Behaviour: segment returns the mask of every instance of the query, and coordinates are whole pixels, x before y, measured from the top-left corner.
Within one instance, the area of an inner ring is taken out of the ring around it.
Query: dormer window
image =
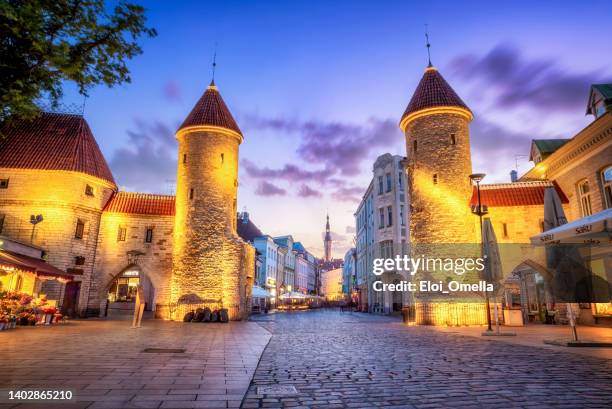
[[[612,88],[611,84],[593,84],[591,87],[588,106],[587,109],[587,114],[592,114],[596,119],[600,117],[609,111],[612,111]]]
[[[85,190],[85,194],[88,196],[94,196],[94,190],[92,186],[87,184]]]
[[[9,180],[8,178],[6,179],[0,179],[0,189],[7,189],[9,185]]]

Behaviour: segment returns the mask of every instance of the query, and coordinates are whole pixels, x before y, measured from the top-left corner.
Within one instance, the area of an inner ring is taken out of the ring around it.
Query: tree
[[[122,0],[110,11],[105,5],[103,0],[0,0],[0,124],[14,117],[31,118],[39,112],[35,102],[44,96],[56,107],[62,95],[62,82],[71,81],[76,83],[81,94],[86,95],[88,90],[95,85],[104,84],[111,87],[131,80],[126,61],[143,52],[136,41],[140,36],[156,37],[156,30],[145,26],[146,20],[143,7]]]

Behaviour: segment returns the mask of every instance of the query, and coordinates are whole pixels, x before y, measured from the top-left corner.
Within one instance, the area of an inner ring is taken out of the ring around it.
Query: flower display
[[[35,298],[28,294],[16,292],[0,292],[0,330],[12,328],[17,324],[22,326],[29,325],[44,324],[48,325],[54,322],[59,322],[63,317],[55,306],[48,305],[49,303],[45,295]]]

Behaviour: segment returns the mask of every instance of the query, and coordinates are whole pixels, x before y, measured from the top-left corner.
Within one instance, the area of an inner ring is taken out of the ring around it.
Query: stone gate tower
[[[242,134],[213,81],[177,131],[178,149],[178,161],[171,297],[172,307],[169,314],[171,319],[181,319],[186,311],[200,307],[227,308],[232,321],[247,317],[246,299],[252,283],[254,263],[254,249],[240,239],[236,232],[238,160],[240,142],[244,141]]]
[[[475,243],[474,218],[469,209],[472,188],[469,176],[472,172],[469,132],[469,124],[473,118],[472,112],[445,80],[436,68],[429,64],[400,121],[400,127],[406,138],[410,200],[410,240],[412,244],[439,243]]]

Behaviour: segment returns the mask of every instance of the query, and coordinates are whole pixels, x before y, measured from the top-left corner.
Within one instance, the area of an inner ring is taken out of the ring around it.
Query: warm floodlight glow
[[[412,113],[403,118],[400,123],[400,129],[404,132],[406,132],[406,129],[409,123],[419,118],[430,115],[445,114],[453,114],[461,116],[470,121],[473,119],[473,115],[468,109],[459,107],[447,106],[443,106],[439,107],[435,107],[423,109]]]

